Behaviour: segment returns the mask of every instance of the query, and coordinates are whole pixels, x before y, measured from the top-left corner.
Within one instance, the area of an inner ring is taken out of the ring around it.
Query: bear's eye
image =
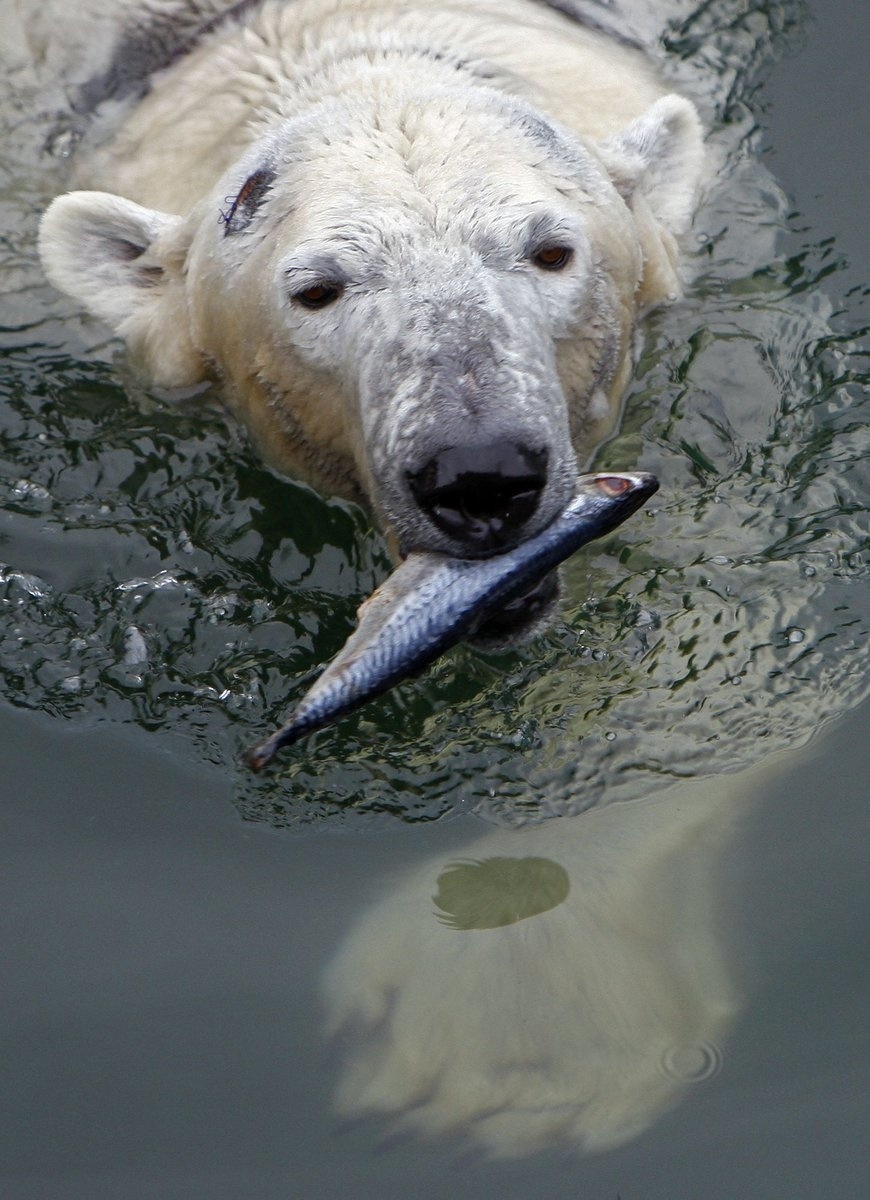
[[[548,244],[538,248],[531,257],[535,265],[545,270],[554,271],[560,270],[567,266],[573,259],[574,253],[572,247],[561,244]]]
[[[317,309],[322,308],[336,301],[344,291],[344,285],[338,282],[330,281],[324,281],[292,294],[292,299],[304,307],[311,309]]]

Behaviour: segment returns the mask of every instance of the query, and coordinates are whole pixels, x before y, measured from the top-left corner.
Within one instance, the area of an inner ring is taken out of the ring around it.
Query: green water
[[[409,821],[431,820],[464,806],[511,821],[628,797],[672,779],[751,764],[766,752],[806,739],[822,715],[850,708],[866,691],[854,659],[864,653],[868,620],[862,464],[868,446],[862,359],[853,352],[867,302],[854,292],[843,315],[831,287],[842,261],[833,239],[809,237],[758,157],[753,87],[767,60],[787,46],[799,8],[759,5],[750,12],[702,9],[673,36],[682,83],[719,111],[712,146],[724,162],[697,224],[691,264],[697,278],[686,300],[652,318],[621,431],[597,456],[596,466],[651,469],[662,479],[661,497],[623,531],[570,563],[562,620],[519,652],[492,658],[464,649],[335,730],[326,731],[256,784],[239,773],[237,802],[247,817],[293,827],[388,812]],[[46,123],[29,110],[12,115],[5,207],[8,279],[5,297],[2,459],[4,629],[0,663],[8,702],[79,722],[135,723],[236,775],[240,750],[261,737],[348,634],[356,607],[388,570],[384,548],[363,514],[268,473],[217,410],[160,402],[134,382],[101,328],[83,320],[43,282],[33,259],[34,219],[63,169],[29,171],[26,161]]]

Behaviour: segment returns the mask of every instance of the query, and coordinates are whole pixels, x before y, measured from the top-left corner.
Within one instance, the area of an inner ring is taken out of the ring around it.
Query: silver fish
[[[501,554],[483,559],[459,559],[433,553],[411,553],[358,611],[358,627],[299,703],[285,723],[246,757],[256,772],[268,763],[279,749],[342,717],[410,675],[415,674],[472,631],[491,613],[519,596],[581,546],[613,530],[639,508],[658,488],[656,477],[645,473],[597,474],[580,475],[575,496],[561,515],[535,537]]]

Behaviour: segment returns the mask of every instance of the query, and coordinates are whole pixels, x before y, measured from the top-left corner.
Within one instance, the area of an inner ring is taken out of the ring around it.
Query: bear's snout
[[[406,471],[407,482],[415,503],[435,526],[470,553],[478,554],[505,549],[522,540],[524,528],[535,513],[547,481],[547,449],[534,450],[505,439],[499,439],[483,445],[448,446],[431,457],[420,469]]]

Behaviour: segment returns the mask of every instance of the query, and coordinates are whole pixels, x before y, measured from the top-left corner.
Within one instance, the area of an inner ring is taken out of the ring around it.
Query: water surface
[[[36,215],[63,175],[63,160],[37,157],[44,121],[8,84],[4,100],[0,474],[0,581],[5,905],[3,1194],[19,1198],[460,1195],[704,1198],[864,1196],[869,1172],[860,1113],[867,1086],[866,738],[867,566],[866,236],[853,199],[867,188],[857,73],[864,9],[819,3],[703,6],[670,37],[678,75],[707,104],[726,169],[697,226],[695,283],[684,302],[653,318],[620,434],[598,454],[596,466],[653,469],[663,480],[661,502],[566,571],[566,610],[554,628],[514,654],[489,657],[465,648],[254,782],[238,766],[238,752],[281,716],[312,670],[342,643],[359,602],[388,569],[384,548],[362,513],[267,473],[219,412],[145,393],[105,335],[42,282],[32,254]],[[625,1054],[621,1092],[580,1022],[566,1023],[539,933],[569,948],[619,911],[653,948],[645,959],[626,937],[582,944],[590,1013],[623,1012],[606,990],[617,978],[658,997],[647,1043],[665,1039],[642,1071],[640,1048]],[[461,931],[438,917],[432,899],[449,863],[502,857],[553,862],[569,876],[556,907],[513,925]],[[562,1130],[526,1106],[535,1054],[555,1095],[558,1049],[603,1076]],[[503,1090],[507,1069],[485,1037],[516,1047],[514,1099],[500,1125],[482,1101],[457,1131],[438,1134],[438,1096],[459,1113],[471,1063]],[[361,1006],[381,986],[395,990],[388,1045]],[[547,1147],[506,1164],[496,1157],[534,1134]],[[740,780],[720,795],[698,781],[728,773]],[[438,1061],[444,1083],[414,1091]],[[692,896],[694,923],[680,914],[680,896]]]

